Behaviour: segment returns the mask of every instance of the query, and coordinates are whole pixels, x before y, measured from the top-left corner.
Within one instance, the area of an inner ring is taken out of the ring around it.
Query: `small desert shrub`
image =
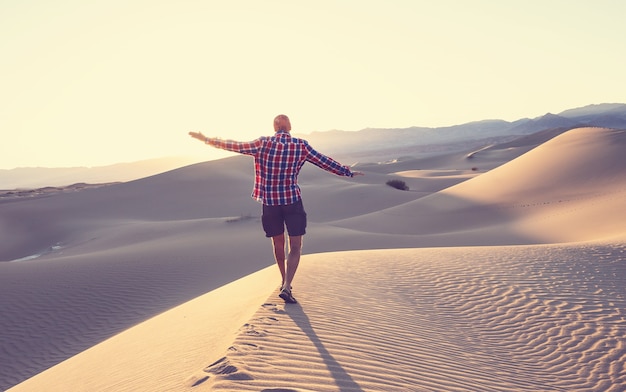
[[[406,191],[410,189],[409,188],[404,181],[395,179],[394,179],[386,181],[386,185],[387,185],[397,189]]]

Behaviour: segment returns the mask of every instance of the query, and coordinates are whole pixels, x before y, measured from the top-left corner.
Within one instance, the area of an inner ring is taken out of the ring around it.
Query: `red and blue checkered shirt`
[[[262,137],[250,142],[240,142],[229,140],[207,139],[206,143],[215,147],[230,151],[253,156],[255,164],[255,177],[254,188],[251,196],[258,201],[268,206],[293,204],[301,199],[301,191],[297,182],[297,177],[303,165],[307,161],[325,170],[338,175],[352,177],[353,173],[348,166],[344,166],[331,158],[318,152],[310,146],[306,140],[292,137],[288,132],[279,131],[270,137]]]

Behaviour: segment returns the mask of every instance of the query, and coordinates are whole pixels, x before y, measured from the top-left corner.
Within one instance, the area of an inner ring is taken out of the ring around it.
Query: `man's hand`
[[[193,138],[197,139],[203,142],[205,142],[207,138],[200,132],[189,132],[189,135]]]

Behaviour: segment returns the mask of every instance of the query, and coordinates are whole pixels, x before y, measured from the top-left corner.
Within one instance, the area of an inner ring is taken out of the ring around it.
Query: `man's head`
[[[281,131],[289,132],[291,130],[291,126],[289,118],[285,115],[281,114],[281,115],[276,116],[274,120],[274,129],[276,132]]]

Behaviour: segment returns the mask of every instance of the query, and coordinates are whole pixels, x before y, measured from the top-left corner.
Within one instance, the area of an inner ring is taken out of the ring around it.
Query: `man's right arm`
[[[240,142],[232,140],[224,140],[217,138],[212,138],[204,136],[201,132],[189,132],[190,136],[203,142],[214,147],[238,153],[249,155],[255,155],[259,148],[261,144],[261,139],[257,139],[253,141],[249,142]]]

